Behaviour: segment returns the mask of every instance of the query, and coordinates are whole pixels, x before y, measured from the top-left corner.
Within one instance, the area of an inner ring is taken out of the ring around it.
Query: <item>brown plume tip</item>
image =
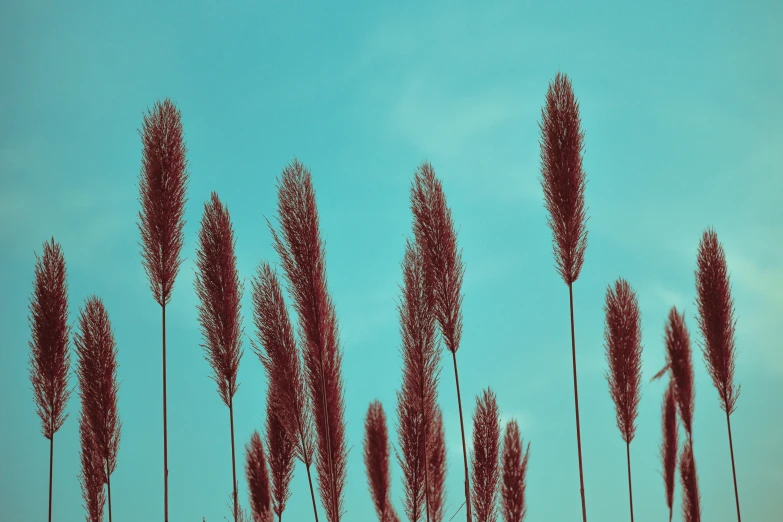
[[[670,311],[665,330],[665,340],[667,352],[667,365],[670,369],[681,419],[685,429],[689,436],[692,434],[692,428],[695,399],[694,377],[691,353],[690,339],[685,320],[684,314],[679,314],[674,306]]]
[[[271,504],[270,485],[266,459],[262,442],[258,433],[254,431],[249,442],[246,446],[246,475],[249,491],[251,511],[254,522],[272,522],[272,517]]]
[[[564,74],[558,73],[549,85],[546,97],[546,104],[542,111],[540,148],[541,152],[541,182],[544,192],[545,206],[549,214],[548,223],[553,233],[553,249],[558,272],[568,286],[576,281],[582,268],[587,244],[586,211],[584,195],[586,183],[586,176],[582,167],[582,158],[584,133],[580,127],[579,105],[573,91],[570,79]]]
[[[242,293],[242,287],[236,266],[235,239],[228,208],[222,204],[214,191],[206,204],[198,237],[199,241],[196,263],[195,289],[200,301],[198,306],[199,320],[204,341],[203,347],[208,361],[213,369],[213,378],[217,384],[220,397],[228,407],[237,388],[237,373],[242,354],[241,341],[243,330],[241,325],[240,304]]]
[[[83,413],[79,420],[79,429],[81,448],[81,471],[79,477],[87,522],[102,522],[106,499],[104,487],[105,479],[105,470],[102,457],[95,443],[89,423]]]
[[[680,460],[680,471],[683,494],[682,502],[683,518],[685,522],[700,522],[700,496],[698,483],[698,479],[693,451],[692,442],[689,440],[684,446]]]
[[[67,277],[64,255],[60,246],[53,238],[43,244],[43,253],[41,257],[36,256],[33,294],[29,306],[29,323],[31,331],[30,350],[30,375],[37,411],[42,423],[42,432],[47,439],[51,439],[68,417],[65,409],[70,393],[68,389],[68,375],[70,364],[70,355],[68,349],[70,330],[68,322]]]
[[[703,352],[710,376],[719,393],[722,409],[730,415],[736,408],[736,404],[740,391],[740,386],[734,387],[734,375],[736,356],[734,336],[736,321],[734,315],[734,306],[724,250],[714,230],[709,229],[704,232],[698,248],[696,277],[698,316],[698,322],[704,341]]]
[[[675,480],[677,464],[678,442],[677,407],[675,386],[674,381],[670,381],[669,385],[665,393],[662,408],[662,442],[660,450],[667,505],[671,513],[673,506]]]
[[[380,522],[384,522],[396,518],[390,499],[390,485],[391,479],[389,461],[389,443],[386,416],[380,401],[375,401],[370,404],[365,421],[364,452],[364,458],[370,491],[377,513]]]
[[[156,102],[151,111],[144,115],[143,128],[139,131],[142,141],[142,167],[139,180],[141,210],[138,215],[138,226],[141,234],[143,263],[154,298],[162,307],[169,302],[174,283],[182,261],[180,255],[184,239],[184,213],[188,180],[186,157],[187,150],[185,144],[180,112],[168,98],[161,102]]]
[[[411,207],[414,218],[413,226],[416,242],[421,246],[430,305],[441,328],[446,346],[453,354],[459,349],[462,331],[462,285],[464,270],[461,251],[458,247],[457,237],[450,209],[447,204],[441,181],[437,178],[431,165],[425,162],[416,171],[411,189]]]
[[[525,518],[527,509],[525,500],[526,478],[529,456],[530,443],[525,447],[516,421],[512,420],[507,423],[504,437],[502,457],[501,488],[501,510],[504,522],[521,522]]]
[[[497,403],[495,394],[489,388],[477,397],[476,409],[473,416],[473,451],[471,456],[472,472],[472,496],[475,520],[479,522],[495,522],[497,518],[497,508],[496,504],[500,475],[499,468],[500,432],[501,428]]]
[[[271,474],[272,498],[272,510],[280,519],[290,496],[290,484],[293,474],[296,455],[296,445],[280,419],[281,415],[278,410],[281,401],[275,397],[280,394],[276,383],[271,383],[267,399],[267,414],[266,425],[267,445],[269,457],[269,469]]]
[[[629,443],[633,440],[636,428],[635,421],[638,415],[638,409],[641,393],[641,358],[642,354],[641,335],[641,317],[635,291],[625,279],[618,279],[613,287],[607,289],[605,309],[605,342],[606,356],[609,366],[607,376],[610,392],[616,408],[617,425],[625,442]]]
[[[278,216],[281,229],[280,235],[272,228],[275,249],[280,257],[299,318],[307,381],[313,408],[315,429],[317,436],[317,468],[320,493],[329,522],[338,522],[343,512],[344,488],[346,476],[347,448],[345,438],[345,414],[344,391],[341,368],[342,361],[335,308],[327,287],[325,264],[325,248],[320,233],[315,194],[310,173],[298,160],[286,166],[278,183]]]
[[[87,299],[85,307],[80,313],[77,331],[74,338],[78,360],[77,372],[82,402],[82,415],[89,427],[92,440],[109,474],[115,470],[120,438],[121,424],[118,411],[117,349],[108,313],[100,299],[94,296]]]

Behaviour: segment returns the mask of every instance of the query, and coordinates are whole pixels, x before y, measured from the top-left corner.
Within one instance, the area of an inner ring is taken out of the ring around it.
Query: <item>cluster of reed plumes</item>
[[[336,310],[327,283],[325,243],[322,238],[312,176],[303,164],[293,159],[277,180],[277,220],[267,221],[283,276],[262,259],[251,283],[254,334],[250,343],[267,376],[265,424],[245,443],[245,470],[249,491],[249,514],[241,508],[237,486],[234,429],[234,405],[244,332],[240,302],[245,288],[237,268],[234,229],[227,205],[214,192],[205,204],[198,234],[195,283],[203,350],[220,398],[229,410],[232,479],[231,508],[234,521],[281,522],[290,498],[309,497],[290,488],[296,459],[305,465],[314,520],[319,521],[319,501],[328,522],[344,520],[348,448],[341,347]],[[394,411],[397,445],[391,445],[386,411],[379,401],[371,401],[365,418],[363,453],[370,496],[380,522],[451,520],[456,514],[447,513],[445,428],[438,393],[445,350],[451,354],[462,441],[464,490],[457,495],[468,522],[521,522],[527,515],[526,483],[530,451],[514,419],[502,426],[497,397],[488,385],[475,399],[471,450],[465,428],[457,358],[462,338],[463,264],[455,224],[441,181],[426,161],[415,170],[410,189],[411,230],[405,244],[398,308],[402,373]],[[164,521],[168,521],[168,445],[166,389],[166,311],[180,267],[188,176],[185,143],[180,111],[166,99],[145,115],[140,133],[143,147],[139,189],[142,262],[162,315],[163,479]],[[579,408],[573,287],[584,265],[587,241],[586,175],[582,167],[583,139],[578,103],[568,77],[559,73],[549,86],[541,120],[541,182],[552,235],[556,270],[569,289],[573,388],[582,520],[587,520]],[[80,312],[74,337],[80,399],[81,482],[86,520],[96,522],[111,517],[111,477],[117,465],[121,426],[118,404],[117,345],[105,305],[93,295]],[[31,382],[44,436],[50,441],[49,516],[51,522],[54,436],[66,421],[71,330],[69,325],[65,256],[53,238],[36,261],[34,288],[30,305]],[[683,519],[700,520],[700,495],[693,446],[694,381],[690,338],[683,314],[672,308],[665,325],[666,366],[652,379],[670,376],[663,398],[661,455],[666,503],[671,521],[678,466],[683,494]],[[735,320],[725,256],[714,230],[705,231],[698,248],[696,278],[698,317],[706,363],[726,415],[732,470],[734,462],[730,417],[736,409],[740,389],[733,379],[736,356],[734,337]],[[609,392],[616,409],[617,426],[626,445],[630,516],[634,520],[631,457],[642,387],[642,332],[638,297],[629,282],[621,278],[607,288],[605,307],[605,343]],[[396,461],[402,473],[402,511],[395,510],[390,468]],[[734,472],[737,515],[740,521],[739,496]],[[685,443],[680,447],[679,424],[685,429]],[[287,298],[296,316],[292,321]]]

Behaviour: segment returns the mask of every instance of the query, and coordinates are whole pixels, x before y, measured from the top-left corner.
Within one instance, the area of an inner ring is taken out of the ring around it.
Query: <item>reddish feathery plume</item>
[[[83,408],[82,415],[89,428],[96,451],[100,458],[107,489],[109,520],[112,519],[110,478],[116,467],[116,462],[120,439],[121,423],[118,412],[117,349],[109,316],[100,298],[93,296],[87,299],[86,304],[79,317],[79,328],[74,337],[78,362],[77,372]]]
[[[254,522],[272,522],[273,516],[271,505],[270,485],[264,448],[258,432],[254,432],[251,437],[250,441],[246,446],[246,475],[250,496],[251,511]]]
[[[346,475],[347,448],[345,438],[345,419],[344,388],[341,371],[342,356],[340,348],[336,313],[327,286],[324,243],[321,238],[315,194],[310,173],[299,161],[295,160],[284,169],[278,184],[278,210],[281,233],[277,233],[271,226],[275,249],[280,257],[299,318],[308,386],[312,402],[317,439],[317,467],[321,497],[329,522],[338,522],[343,512],[344,490]]]
[[[398,396],[398,413],[401,420],[399,427],[407,505],[410,509],[411,520],[415,520],[420,507],[425,510],[425,520],[430,520],[428,495],[429,471],[427,462],[429,441],[437,406],[437,387],[439,374],[440,356],[435,337],[435,320],[427,300],[427,282],[422,252],[417,244],[409,241],[402,266],[403,276],[402,298],[399,306],[402,342],[403,372],[402,388]],[[407,434],[402,430],[413,428]],[[424,503],[420,506],[420,497]]]
[[[735,324],[734,307],[724,251],[714,230],[708,229],[703,235],[698,251],[696,276],[698,316],[698,323],[704,339],[703,352],[708,370],[715,386],[718,390],[722,409],[729,414],[733,413],[740,390],[739,386],[735,387],[733,382],[736,356],[734,337]]]
[[[444,509],[446,497],[445,487],[446,467],[446,454],[445,435],[443,423],[442,412],[440,408],[436,406],[434,421],[429,431],[429,436],[427,450],[428,450],[429,490],[429,496],[430,518],[431,522],[442,522],[444,515]]]
[[[584,134],[580,127],[579,104],[574,95],[571,83],[566,75],[558,73],[549,87],[540,125],[541,135],[541,181],[544,192],[546,209],[549,213],[548,223],[553,233],[553,248],[558,272],[566,284],[571,285],[579,276],[583,263],[587,244],[586,211],[584,196],[586,177],[582,167],[583,140]]]
[[[390,485],[391,479],[389,463],[389,444],[386,417],[380,401],[374,401],[369,406],[365,422],[364,449],[364,459],[370,490],[379,520],[379,522],[385,522],[398,519],[390,500]]]
[[[741,518],[730,419],[730,415],[736,410],[736,403],[740,393],[740,385],[734,386],[734,375],[736,356],[734,336],[736,321],[734,314],[734,304],[731,295],[731,287],[724,250],[714,230],[709,228],[704,233],[699,245],[698,251],[696,277],[698,316],[698,322],[704,341],[702,349],[709,373],[718,392],[722,408],[726,416],[738,522],[741,522]]]
[[[488,387],[477,399],[476,409],[473,418],[474,423],[472,463],[473,473],[473,494],[474,510],[476,522],[495,522],[497,518],[497,497],[500,474],[499,466],[500,434],[501,429],[498,408],[495,395]]]
[[[605,310],[606,317],[605,328],[606,357],[609,365],[607,376],[611,395],[616,407],[617,425],[625,442],[630,443],[634,438],[641,391],[641,357],[642,353],[641,336],[641,319],[637,298],[630,284],[623,279],[618,279],[613,288],[610,286],[607,291]]]
[[[87,522],[102,522],[104,508],[106,501],[104,488],[105,478],[105,471],[102,458],[94,441],[89,422],[83,413],[80,417],[79,428],[81,448],[81,472],[79,477]]]
[[[296,446],[280,419],[281,416],[278,411],[279,400],[274,397],[280,393],[277,389],[277,384],[271,383],[267,399],[267,415],[266,424],[267,446],[269,458],[269,468],[271,475],[272,497],[272,510],[278,516],[278,520],[282,520],[282,514],[285,509],[287,501],[290,497],[290,484],[293,474],[296,455]]]
[[[460,346],[462,330],[462,285],[464,270],[461,251],[458,246],[457,237],[450,209],[447,204],[441,181],[437,179],[431,165],[425,162],[416,171],[410,194],[411,207],[414,219],[413,228],[416,242],[420,247],[423,260],[428,303],[436,319],[446,346],[452,355],[455,377],[462,440],[465,483],[466,515],[469,522],[473,520],[467,446],[464,427],[456,354]]]
[[[670,381],[669,385],[665,393],[662,408],[662,431],[661,458],[667,505],[670,512],[669,520],[671,522],[673,511],[674,489],[677,464],[678,442],[677,407],[675,386],[674,381]]]
[[[69,337],[66,268],[63,252],[59,244],[52,238],[50,242],[44,242],[42,258],[36,256],[34,288],[29,307],[29,321],[32,337],[30,343],[30,375],[37,411],[42,423],[42,432],[50,442],[49,517],[50,522],[52,518],[53,437],[68,417],[65,409],[70,393],[67,387],[70,358],[68,347]]]
[[[184,240],[184,216],[188,179],[185,144],[180,112],[168,98],[161,102],[156,102],[152,110],[145,115],[140,133],[143,145],[142,168],[139,178],[141,208],[138,225],[141,234],[143,263],[154,298],[163,307],[169,302],[174,283],[182,261],[180,255]]]
[[[694,377],[691,356],[691,350],[689,334],[686,326],[684,314],[679,314],[674,306],[670,311],[665,330],[665,340],[667,351],[667,366],[671,373],[680,416],[690,439],[692,432],[692,427],[695,399]]]
[[[217,195],[213,191],[210,201],[206,203],[200,229],[196,265],[197,270],[194,283],[200,302],[198,306],[199,320],[204,341],[203,347],[208,361],[213,369],[213,378],[217,384],[220,397],[230,410],[233,482],[235,507],[234,512],[235,520],[238,515],[233,415],[233,397],[237,388],[237,373],[242,354],[241,341],[243,330],[241,325],[240,304],[243,289],[236,268],[235,239],[228,208],[222,204]]]
[[[527,509],[525,501],[526,478],[529,456],[530,443],[525,447],[516,421],[512,420],[507,423],[503,445],[501,473],[501,511],[504,522],[522,522],[526,515]]]
[[[680,471],[683,494],[682,505],[684,522],[699,522],[701,513],[700,510],[700,496],[698,484],[698,479],[691,441],[689,440],[684,446],[680,460]]]

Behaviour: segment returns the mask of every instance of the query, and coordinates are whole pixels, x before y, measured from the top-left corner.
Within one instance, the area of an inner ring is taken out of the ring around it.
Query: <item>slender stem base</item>
[[[52,520],[52,488],[53,480],[52,482],[53,470],[53,444],[54,432],[50,439],[50,464],[49,487],[49,516],[48,520],[51,522]]]
[[[731,458],[735,497],[737,512],[738,522],[741,522],[741,517],[739,500],[734,457],[733,449],[733,445],[730,421],[730,414],[726,410],[726,415],[729,441]]]
[[[570,313],[571,327],[572,351],[573,371],[574,391],[576,426],[579,465],[580,489],[582,506],[583,522],[587,522],[583,473],[581,442],[581,436],[579,414],[578,389],[577,376],[576,350],[575,345],[574,320],[573,301],[573,293],[572,284],[569,284]]]
[[[233,396],[229,400],[230,421],[231,433],[231,442],[232,464],[233,488],[234,514],[235,522],[238,522],[238,507],[237,486],[236,471],[235,454],[234,431],[233,408]]]
[[[112,513],[111,494],[110,475],[109,471],[108,462],[107,463],[106,471],[107,485],[107,490],[108,496],[107,494],[108,506],[108,514],[109,522],[112,522]]]
[[[318,518],[317,507],[314,492],[310,469],[310,464],[306,463],[307,476],[310,489],[315,519],[315,522],[318,522]]]
[[[630,442],[627,442],[627,456],[628,472],[629,494],[630,505],[631,521],[632,522],[634,521],[633,502],[632,490],[631,467],[630,446]]]
[[[163,443],[164,477],[164,521],[168,522],[168,479],[167,456],[167,399],[166,370],[166,314],[165,303],[162,306],[162,372],[163,394]]]
[[[464,462],[465,480],[465,492],[467,521],[472,522],[472,506],[471,502],[470,489],[466,443],[463,418],[459,381],[456,357],[456,352],[452,352],[458,402],[462,440]]]

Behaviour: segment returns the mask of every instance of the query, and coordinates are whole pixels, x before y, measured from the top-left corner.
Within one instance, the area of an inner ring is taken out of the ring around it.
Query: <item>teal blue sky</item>
[[[658,454],[663,383],[647,381],[663,365],[663,325],[670,306],[685,308],[694,345],[696,396],[694,439],[705,521],[734,521],[734,501],[725,420],[699,351],[693,272],[700,233],[713,225],[726,248],[737,312],[737,380],[743,387],[732,425],[743,515],[752,522],[783,518],[783,416],[783,347],[774,327],[783,313],[782,102],[783,5],[778,2],[549,2],[393,4],[366,2],[285,6],[270,2],[51,2],[11,0],[0,9],[0,517],[8,522],[39,522],[47,517],[48,444],[40,432],[27,373],[29,329],[26,318],[36,252],[51,235],[62,244],[68,263],[72,322],[88,294],[100,294],[111,314],[119,350],[122,442],[112,488],[115,520],[161,520],[163,511],[159,309],[151,297],[141,264],[136,223],[142,112],[167,95],[182,109],[191,176],[183,263],[169,311],[169,448],[171,521],[215,522],[227,517],[231,478],[228,411],[219,398],[200,347],[193,272],[198,221],[210,191],[217,191],[233,213],[240,273],[248,281],[260,260],[277,261],[264,220],[275,216],[275,177],[295,155],[312,170],[327,249],[327,271],[341,327],[349,453],[344,521],[374,520],[362,459],[363,418],[370,400],[379,398],[396,430],[395,395],[401,379],[396,302],[406,235],[410,234],[409,183],[420,161],[429,160],[444,183],[464,251],[464,340],[459,356],[463,397],[469,416],[477,393],[489,385],[496,391],[504,419],[516,418],[532,449],[528,480],[529,520],[578,520],[580,509],[573,412],[567,288],[555,273],[539,177],[538,121],[548,83],[559,69],[572,77],[585,128],[589,244],[584,269],[574,289],[587,507],[591,520],[627,520],[626,458],[604,375],[603,306],[606,286],[622,275],[637,289],[643,320],[643,396],[632,450],[636,520],[663,521],[666,511]],[[54,520],[81,520],[76,397],[68,405],[70,417],[55,437]],[[236,402],[236,442],[240,449],[262,425],[266,385],[261,365],[246,342]],[[452,368],[444,364],[440,392],[448,445],[447,518],[461,505],[461,449]],[[310,520],[311,514],[304,468],[298,463],[284,520]],[[400,470],[393,464],[392,496],[401,510]],[[248,294],[243,301],[246,332],[253,336]],[[240,499],[247,506],[247,483],[240,474]]]

